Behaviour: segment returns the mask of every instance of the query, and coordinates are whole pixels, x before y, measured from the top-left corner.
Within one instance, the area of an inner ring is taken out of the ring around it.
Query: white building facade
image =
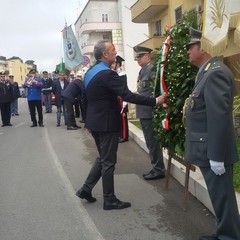
[[[131,7],[137,0],[89,0],[85,7],[78,18],[75,23],[75,34],[82,53],[90,59],[90,65],[94,64],[95,60],[93,56],[93,49],[96,42],[102,39],[104,39],[112,41],[116,48],[117,54],[125,59],[123,66],[127,74],[128,82],[128,86],[132,91],[136,91],[136,84],[137,78],[140,68],[135,60],[134,60],[133,47],[147,39],[148,28],[148,24],[136,24],[131,21]]]

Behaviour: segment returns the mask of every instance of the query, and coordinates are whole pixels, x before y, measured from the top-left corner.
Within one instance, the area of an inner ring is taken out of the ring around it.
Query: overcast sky
[[[20,57],[24,62],[27,60],[34,60],[39,72],[45,70],[54,72],[56,64],[58,64],[63,56],[63,44],[61,31],[64,27],[66,19],[68,25],[72,24],[74,29],[74,23],[87,2],[87,0],[0,0],[0,6],[1,10],[0,17],[0,56],[4,56],[8,58],[15,56]]]

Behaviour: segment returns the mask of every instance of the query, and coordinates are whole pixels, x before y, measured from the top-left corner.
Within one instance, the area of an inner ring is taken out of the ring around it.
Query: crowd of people
[[[62,115],[63,121],[68,130],[75,130],[79,128],[75,120],[75,113],[74,108],[79,107],[82,113],[82,119],[85,123],[85,127],[92,135],[98,151],[98,155],[85,181],[76,193],[78,197],[93,204],[97,199],[92,194],[93,189],[99,180],[102,179],[103,197],[103,210],[122,209],[130,207],[131,203],[119,200],[115,194],[114,183],[114,172],[117,161],[118,143],[128,141],[127,122],[127,102],[137,104],[136,112],[141,124],[146,144],[149,150],[149,156],[152,167],[150,171],[143,175],[145,180],[153,180],[165,178],[165,169],[161,146],[155,137],[152,127],[152,112],[154,106],[164,104],[167,100],[165,95],[156,97],[152,95],[151,87],[153,71],[153,66],[151,62],[151,49],[139,45],[134,48],[136,60],[141,68],[138,78],[138,94],[133,93],[128,89],[126,73],[122,69],[123,58],[117,55],[115,47],[110,41],[99,40],[94,47],[94,55],[96,62],[86,73],[83,80],[83,74],[71,75],[68,80],[64,72],[56,72],[56,79],[49,78],[48,73],[44,70],[42,79],[37,77],[34,69],[30,71],[23,85],[27,90],[27,97],[32,123],[31,127],[43,127],[42,104],[42,94],[44,98],[46,113],[52,113],[51,94],[55,94],[55,104],[57,108],[57,114],[56,126],[60,127]],[[234,78],[230,70],[220,61],[216,58],[211,56],[201,48],[201,41],[202,33],[195,29],[191,29],[191,38],[186,47],[190,63],[199,68],[194,87],[187,102],[186,111],[186,139],[185,160],[190,163],[199,166],[206,183],[211,201],[217,218],[216,233],[211,236],[201,236],[199,240],[240,240],[240,221],[237,203],[233,183],[233,164],[239,160],[237,151],[233,125],[232,112],[234,89]],[[13,81],[13,76],[9,76],[9,80],[5,80],[5,73],[0,74],[0,105],[2,121],[2,127],[11,126],[11,114],[18,115],[16,100],[19,96]],[[38,114],[38,121],[36,117],[36,109]]]
[[[64,115],[64,123],[67,127],[67,130],[75,130],[81,127],[76,125],[75,117],[81,117],[81,122],[84,122],[85,118],[85,112],[83,104],[84,100],[83,81],[83,74],[80,70],[72,80],[63,72],[55,71],[54,74],[54,79],[52,79],[47,71],[43,71],[41,76],[37,76],[37,73],[35,69],[31,69],[27,75],[26,79],[21,87],[25,89],[28,105],[28,107],[32,123],[31,127],[44,127],[43,120],[43,104],[45,108],[45,113],[52,113],[52,100],[54,95],[54,103],[57,109],[57,114],[56,126],[59,127],[61,122],[61,116]],[[11,121],[11,116],[19,116],[18,107],[18,98],[21,97],[19,86],[15,80],[13,75],[7,75],[4,71],[0,73],[0,107],[2,123],[2,127],[8,126],[12,126]],[[69,88],[76,85],[81,88],[76,97],[69,102],[66,96],[62,96],[69,84]],[[75,112],[72,111],[74,104]]]

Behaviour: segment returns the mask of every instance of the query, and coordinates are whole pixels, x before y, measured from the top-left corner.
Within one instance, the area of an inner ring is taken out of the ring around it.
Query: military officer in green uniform
[[[202,33],[195,29],[191,28],[191,41],[186,45],[190,63],[191,63],[199,68],[195,81],[194,87],[188,101],[186,109],[186,139],[185,160],[190,163],[199,166],[206,183],[211,201],[215,212],[217,223],[216,233],[211,236],[201,236],[199,240],[240,240],[240,220],[233,182],[233,164],[239,160],[237,150],[235,133],[234,132],[232,111],[233,109],[234,85],[234,77],[228,67],[215,57],[213,58],[205,51],[201,47],[201,39]]]
[[[145,180],[150,180],[161,179],[165,177],[165,168],[163,160],[163,156],[162,149],[159,143],[154,134],[152,123],[153,113],[153,107],[150,106],[136,105],[136,117],[140,119],[140,121],[144,136],[147,147],[149,150],[149,155],[152,167],[150,171],[142,175]],[[152,49],[140,46],[135,46],[134,48],[135,54],[135,58],[141,68],[138,78],[138,94],[147,97],[153,96],[151,85],[153,83],[155,75],[154,67],[151,61],[151,55]]]

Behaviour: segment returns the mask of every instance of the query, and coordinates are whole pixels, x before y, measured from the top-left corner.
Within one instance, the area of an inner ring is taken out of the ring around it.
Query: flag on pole
[[[63,58],[62,61],[59,66],[59,71],[64,71],[65,69],[65,64],[63,62]]]
[[[230,28],[237,28],[240,24],[238,21],[240,14],[240,0],[205,0],[204,3],[203,29],[202,34],[202,38],[201,45],[204,50],[213,56],[217,55],[221,55],[227,47],[229,27]],[[238,30],[236,29],[235,32],[235,38],[237,42],[239,41],[236,37]],[[239,44],[240,46],[240,41]]]
[[[72,29],[71,25],[69,26],[68,27],[66,23],[65,26],[62,32],[63,34],[63,41],[64,57],[65,67],[69,69],[70,70],[72,70],[77,67],[83,62],[83,58],[78,45],[77,40]]]

